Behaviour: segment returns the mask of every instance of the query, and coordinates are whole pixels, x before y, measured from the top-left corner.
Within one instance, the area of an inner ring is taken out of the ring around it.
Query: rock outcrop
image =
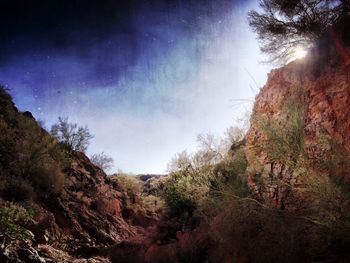
[[[309,57],[304,61],[295,61],[279,69],[274,70],[269,74],[267,83],[261,90],[256,99],[251,120],[251,126],[246,136],[247,141],[246,154],[249,163],[247,173],[248,183],[258,196],[268,199],[281,209],[289,205],[286,197],[288,189],[298,187],[301,182],[297,175],[291,171],[287,164],[273,159],[268,153],[268,149],[262,147],[268,139],[266,133],[262,127],[261,120],[268,120],[275,123],[280,129],[284,125],[279,125],[283,120],[292,122],[286,111],[286,105],[290,102],[290,98],[300,91],[299,104],[294,102],[294,107],[299,107],[300,118],[302,126],[301,134],[303,147],[311,169],[326,169],[319,162],[328,158],[331,147],[336,146],[337,152],[344,156],[350,155],[350,81],[349,76],[350,72],[349,61],[317,66],[322,69],[315,75],[316,62]],[[348,169],[338,167],[336,171],[343,179],[350,180]],[[290,140],[289,145],[297,144],[297,141]],[[335,164],[337,160],[331,159],[331,163]],[[273,134],[274,127],[270,127]]]
[[[33,220],[26,228],[33,233],[33,241],[13,242],[5,247],[2,256],[5,261],[12,262],[109,262],[107,253],[104,257],[94,256],[102,253],[107,247],[121,243],[140,234],[138,228],[128,224],[122,217],[122,193],[118,192],[102,170],[92,164],[83,153],[75,152],[70,167],[65,170],[66,178],[63,190],[59,197],[41,201],[37,205],[38,210]]]
[[[136,234],[136,230],[127,224],[122,217],[121,209],[121,205],[122,194],[114,188],[104,172],[100,169],[92,164],[84,154],[77,152],[71,165],[66,171],[67,177],[64,189],[60,197],[52,205],[51,209],[57,221],[57,223],[63,231],[74,239],[78,238],[87,242],[92,241],[101,244],[113,244],[126,239]]]

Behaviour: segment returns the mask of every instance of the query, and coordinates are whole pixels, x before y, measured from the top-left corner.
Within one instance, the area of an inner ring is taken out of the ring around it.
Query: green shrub
[[[2,206],[0,208],[0,232],[5,238],[10,239],[28,239],[32,237],[28,231],[23,227],[27,222],[33,219],[35,211],[31,208],[27,209],[21,205],[9,202],[7,202]]]
[[[215,191],[223,192],[227,190],[230,191],[234,191],[236,195],[241,196],[246,196],[248,193],[248,188],[246,182],[245,174],[247,166],[247,162],[243,146],[241,146],[232,152],[231,151],[231,155],[215,166],[214,175],[211,180],[211,191],[215,193]]]
[[[158,178],[154,177],[147,180],[143,185],[143,195],[149,195],[158,196],[158,198],[161,194],[161,190],[162,191],[164,187],[164,183],[165,183],[167,179],[167,175],[164,175]]]
[[[247,198],[240,198],[232,196],[230,198],[226,197],[226,202],[220,203],[217,209],[221,210],[219,217],[219,222],[211,227],[211,232],[213,239],[218,243],[218,249],[214,252],[217,259],[213,262],[221,262],[220,257],[226,253],[241,254],[248,256],[250,262],[305,262],[300,260],[305,258],[303,249],[308,244],[303,243],[302,240],[305,236],[305,232],[309,229],[307,225],[302,226],[298,220],[284,212],[278,212],[277,210],[266,207],[253,199]]]
[[[210,239],[214,241],[214,248],[209,251],[209,262],[225,262],[228,254],[233,258],[238,255],[246,256],[248,262],[347,262],[347,249],[350,244],[350,216],[349,198],[350,192],[344,176],[350,166],[346,152],[340,145],[323,139],[323,148],[329,152],[317,161],[318,167],[310,160],[304,138],[304,93],[297,87],[283,103],[282,112],[277,119],[270,119],[266,116],[254,116],[257,127],[264,135],[266,139],[257,146],[256,153],[267,153],[267,158],[273,163],[282,163],[292,177],[285,180],[273,174],[269,174],[270,183],[290,190],[287,195],[290,206],[283,211],[271,204],[269,200],[258,199],[248,188],[245,175],[247,164],[244,149],[244,141],[232,147],[230,151],[219,158],[202,158],[198,161],[193,156],[182,154],[179,159],[172,162],[172,171],[163,185],[162,197],[173,215],[180,217],[186,214],[200,214],[202,220],[209,222]],[[296,187],[290,179],[296,177],[300,179]],[[209,157],[203,151],[200,156]],[[281,190],[278,194],[285,194]],[[258,178],[262,175],[257,173]]]
[[[190,192],[193,192],[188,188],[193,188],[189,185],[186,186],[182,185],[181,187],[179,182],[173,185],[167,185],[163,190],[161,195],[169,209],[170,209],[170,215],[172,216],[179,217],[185,214],[193,215],[192,214],[196,207],[196,204],[193,196],[190,195]]]
[[[122,192],[129,192],[135,194],[141,194],[141,182],[133,175],[121,172],[118,173],[113,175],[109,177],[116,186],[117,189]]]
[[[260,116],[255,114],[251,117],[257,125],[258,129],[265,135],[266,139],[257,145],[257,150],[261,150],[267,154],[270,161],[274,162],[278,161],[289,167],[291,171],[297,166],[300,159],[305,156],[304,133],[304,115],[305,107],[303,102],[304,100],[304,94],[301,87],[296,86],[292,91],[290,95],[283,101],[281,112],[283,113],[271,120],[269,116]]]
[[[240,188],[240,194],[243,195],[248,191],[244,177],[247,164],[243,148],[244,142],[241,135],[231,131],[226,138],[217,139],[211,135],[199,136],[198,139],[200,143],[198,151],[191,155],[186,152],[183,152],[174,157],[170,164],[170,173],[164,180],[162,186],[161,195],[165,202],[169,210],[171,216],[181,217],[183,215],[192,215],[195,211],[197,215],[211,213],[207,210],[212,208],[212,201],[218,193],[224,187]],[[232,142],[237,147],[231,147]]]
[[[143,196],[143,203],[147,206],[148,210],[155,213],[159,213],[164,209],[165,205],[164,201],[159,197],[158,196],[150,195],[145,195],[147,196]]]
[[[10,94],[8,89],[1,85],[0,86],[0,106],[1,104],[0,111],[0,115],[5,116],[9,119],[11,119],[13,115],[13,111],[14,105],[12,101],[12,98]]]
[[[305,180],[305,192],[309,198],[307,206],[308,209],[307,218],[311,221],[322,226],[332,232],[342,233],[350,239],[350,219],[349,186],[345,183],[333,179],[333,176],[326,174],[315,173],[308,176]]]

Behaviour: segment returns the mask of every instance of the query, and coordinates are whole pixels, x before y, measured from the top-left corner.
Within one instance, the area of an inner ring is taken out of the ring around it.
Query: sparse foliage
[[[93,136],[90,132],[87,126],[80,126],[76,123],[70,123],[67,118],[58,117],[58,123],[52,125],[51,130],[51,134],[61,143],[69,149],[78,151],[85,152]]]
[[[107,171],[111,169],[113,167],[114,163],[113,159],[107,155],[103,152],[98,154],[93,154],[90,158],[91,162],[102,169],[102,170]]]
[[[283,178],[272,172],[265,178],[265,182],[256,181],[262,192],[272,186],[277,186],[279,196],[284,195],[289,204],[288,209],[282,210],[272,206],[269,199],[257,199],[252,196],[239,198],[234,194],[220,197],[221,202],[215,202],[230,207],[224,213],[222,220],[223,227],[218,229],[221,240],[226,239],[223,243],[233,244],[249,254],[253,262],[309,262],[309,258],[319,257],[322,262],[332,261],[337,262],[343,262],[343,254],[350,242],[349,192],[347,182],[338,174],[341,169],[337,164],[346,167],[349,160],[345,154],[322,134],[322,138],[315,138],[319,143],[318,147],[322,149],[323,155],[315,160],[309,156],[308,145],[304,136],[304,94],[300,87],[293,90],[290,96],[285,98],[284,105],[280,114],[273,116],[253,116],[253,120],[266,138],[260,141],[256,148],[257,153],[263,152],[271,164],[282,163],[285,169],[285,173],[290,175]],[[265,245],[267,241],[273,239],[277,242],[270,246],[267,254]],[[284,239],[279,239],[279,233],[284,233]],[[255,235],[254,242],[250,242]],[[257,176],[264,177],[263,173]],[[336,158],[340,154],[340,159]]]
[[[229,177],[236,178],[235,184],[239,182],[241,176],[244,175],[246,164],[244,153],[241,151],[235,156],[239,158],[233,158],[230,152],[231,144],[239,142],[243,137],[240,129],[233,128],[228,129],[224,137],[216,137],[210,134],[197,136],[198,144],[198,149],[195,153],[191,154],[184,151],[176,155],[170,163],[168,169],[170,173],[164,182],[161,194],[170,210],[170,214],[177,217],[187,214],[192,214],[195,210],[199,211],[206,202],[213,189],[217,190],[219,184],[226,184],[230,181]]]
[[[260,7],[263,12],[253,11],[249,11],[249,24],[258,35],[261,45],[261,50],[270,56],[270,62],[285,62],[289,60],[294,52],[295,48],[300,47],[308,48],[314,46],[339,19],[345,12],[349,8],[349,4],[348,0],[260,0]]]
[[[187,170],[191,168],[192,168],[192,163],[190,154],[187,153],[187,151],[182,151],[174,156],[168,165],[168,170],[170,173],[175,171],[182,170]]]

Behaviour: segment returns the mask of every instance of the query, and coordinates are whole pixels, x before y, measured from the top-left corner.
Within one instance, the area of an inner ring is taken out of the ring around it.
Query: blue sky
[[[269,67],[259,63],[262,59],[254,33],[249,30],[246,17],[247,11],[257,6],[255,1],[234,1],[222,0],[225,4],[225,8],[198,4],[177,6],[170,13],[168,8],[158,8],[145,4],[139,6],[114,27],[113,23],[107,34],[99,39],[82,37],[79,30],[68,30],[69,40],[64,48],[53,47],[45,42],[40,42],[25,34],[18,34],[11,38],[14,47],[18,46],[22,48],[4,63],[0,63],[0,81],[10,88],[16,104],[22,110],[30,110],[36,118],[44,121],[48,127],[57,120],[57,116],[68,116],[71,121],[87,126],[95,136],[88,150],[88,154],[104,152],[114,158],[115,164],[114,171],[118,169],[135,173],[163,173],[172,156],[178,152],[186,149],[190,152],[196,150],[196,134],[204,133],[222,134],[249,110],[256,94],[265,81]],[[239,100],[246,100],[243,104]]]

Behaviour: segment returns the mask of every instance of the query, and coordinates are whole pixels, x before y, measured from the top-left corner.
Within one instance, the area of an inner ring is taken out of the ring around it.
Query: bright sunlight
[[[298,47],[296,47],[293,54],[292,60],[303,59],[307,54],[307,50],[304,48],[300,46]]]

